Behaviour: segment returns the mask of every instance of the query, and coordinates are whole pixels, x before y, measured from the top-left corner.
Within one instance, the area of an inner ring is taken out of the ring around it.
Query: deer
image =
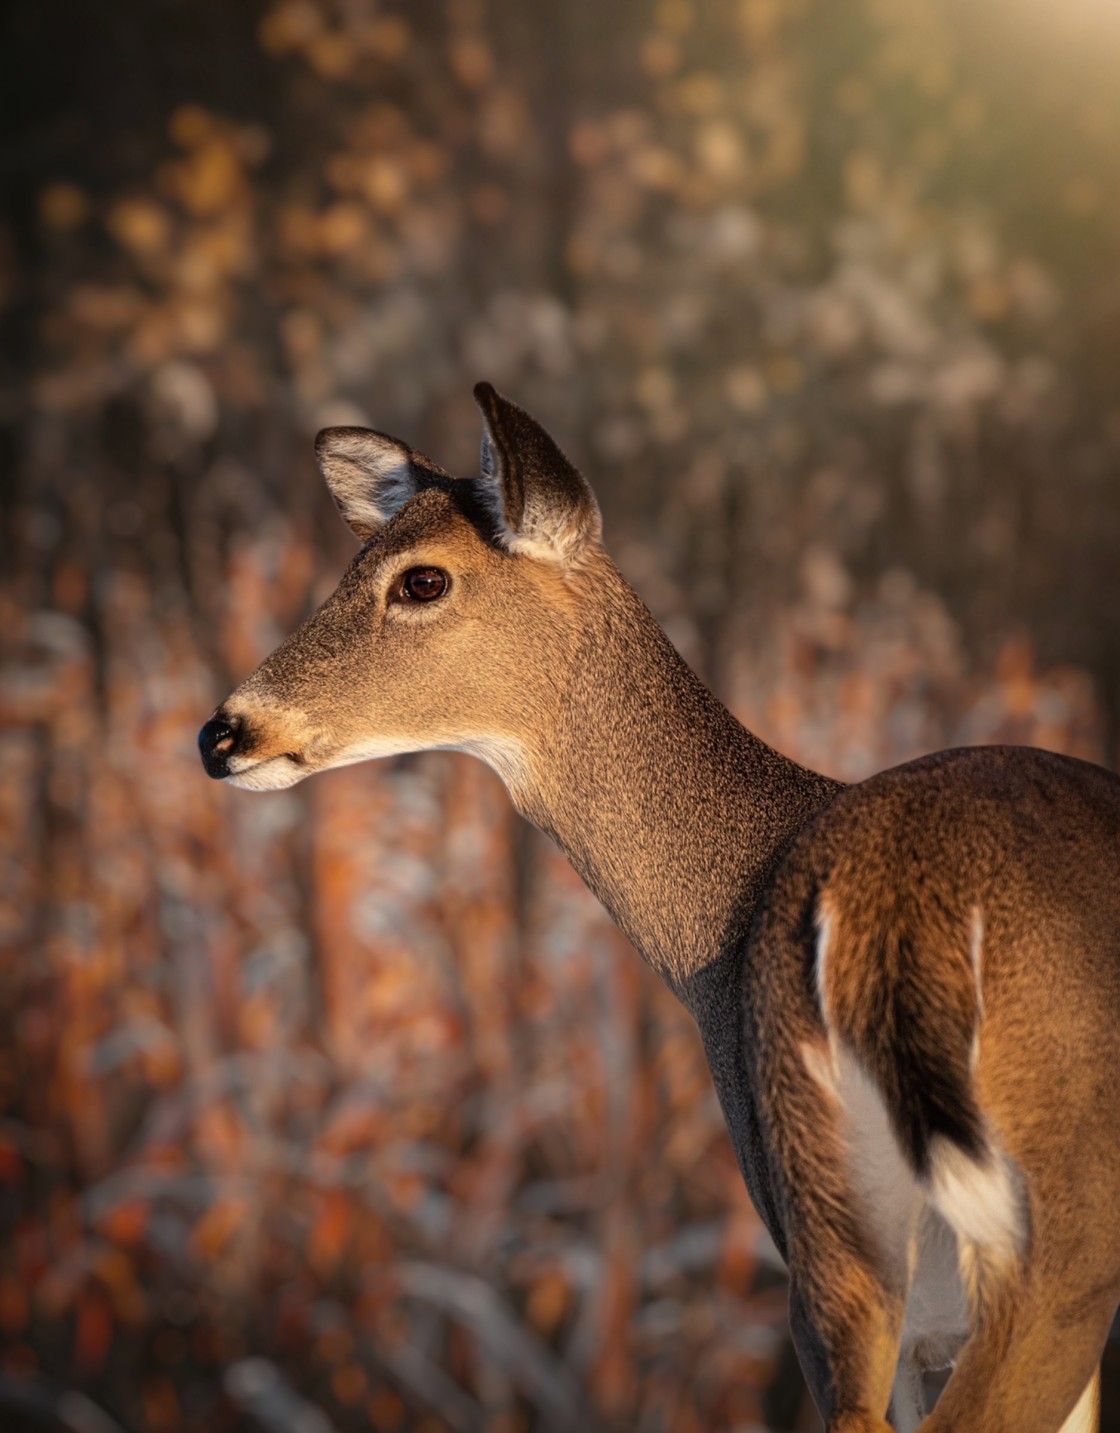
[[[1028,747],[994,746],[940,751],[849,785],[802,767],[747,730],[690,669],[603,548],[599,505],[588,482],[539,423],[484,382],[473,390],[484,421],[479,475],[456,478],[401,440],[361,427],[329,427],[315,439],[316,459],[339,511],[362,545],[332,595],[217,708],[198,736],[205,772],[242,790],[273,791],[346,764],[432,748],[468,752],[496,770],[518,811],[554,840],[632,943],[694,1016],[747,1191],[789,1271],[789,1326],[806,1382],[829,1433],[1084,1433],[1099,1426],[1100,1358],[1120,1297],[1120,781],[1104,767]],[[932,1409],[923,1400],[923,1374],[952,1368]]]

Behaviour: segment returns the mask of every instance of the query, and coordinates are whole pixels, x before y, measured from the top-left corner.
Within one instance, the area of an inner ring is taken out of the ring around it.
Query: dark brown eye
[[[402,578],[400,590],[402,597],[413,601],[426,602],[439,598],[445,593],[448,587],[448,577],[442,570],[435,568],[414,568],[406,572]]]

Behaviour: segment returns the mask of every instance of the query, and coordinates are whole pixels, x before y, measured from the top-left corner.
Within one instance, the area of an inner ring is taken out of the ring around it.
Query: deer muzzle
[[[245,725],[236,717],[226,718],[219,709],[212,718],[205,723],[199,732],[198,741],[200,754],[204,768],[211,778],[224,779],[230,774],[229,761],[236,754]]]

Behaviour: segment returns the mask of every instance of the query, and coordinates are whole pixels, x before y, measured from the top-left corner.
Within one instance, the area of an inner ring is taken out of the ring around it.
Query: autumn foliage
[[[325,776],[295,790],[256,798],[206,781],[193,742],[205,716],[334,583],[350,547],[311,464],[311,435],[326,423],[370,422],[469,472],[479,431],[469,385],[484,376],[535,411],[591,475],[604,503],[609,547],[681,648],[752,728],[798,758],[848,779],[945,744],[1011,740],[1115,762],[1120,715],[1120,453],[1116,63],[1120,26],[1100,0],[967,6],[963,0],[767,0],[383,4],[321,0],[111,6],[117,29],[67,0],[65,54],[33,5],[4,19],[13,204],[0,226],[0,425],[4,456],[0,743],[0,1427],[160,1433],[602,1429],[679,1433],[813,1426],[788,1363],[782,1273],[742,1189],[692,1024],[636,958],[559,855],[516,820],[495,777],[463,756],[417,756]]]

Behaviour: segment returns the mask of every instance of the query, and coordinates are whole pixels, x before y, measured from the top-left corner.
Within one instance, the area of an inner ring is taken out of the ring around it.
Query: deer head
[[[207,774],[251,790],[280,789],[318,772],[370,758],[433,748],[456,748],[482,756],[511,784],[557,690],[557,678],[578,643],[581,627],[580,589],[592,581],[597,562],[609,566],[600,546],[600,515],[592,490],[541,426],[485,383],[474,390],[484,418],[481,474],[457,479],[400,441],[362,428],[342,427],[321,431],[315,445],[318,464],[344,519],[363,544],[335,591],[214,713],[198,735]]]

